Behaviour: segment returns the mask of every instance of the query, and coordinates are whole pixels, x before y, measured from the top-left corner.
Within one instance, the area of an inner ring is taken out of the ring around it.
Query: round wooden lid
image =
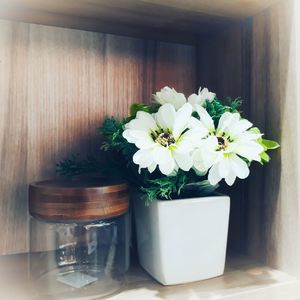
[[[101,179],[66,180],[50,180],[33,183],[29,185],[29,211],[32,216],[41,219],[51,221],[90,221],[120,216],[128,211],[129,201],[128,185],[124,182],[110,179]]]

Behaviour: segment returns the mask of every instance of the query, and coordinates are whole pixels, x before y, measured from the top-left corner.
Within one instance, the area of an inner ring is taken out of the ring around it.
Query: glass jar
[[[122,283],[124,275],[129,266],[129,236],[130,232],[128,210],[128,187],[126,183],[97,180],[81,181],[77,180],[69,181],[59,181],[53,180],[31,184],[29,190],[29,208],[31,216],[30,225],[30,274],[40,295],[55,296],[55,299],[95,299],[112,293],[119,289]]]

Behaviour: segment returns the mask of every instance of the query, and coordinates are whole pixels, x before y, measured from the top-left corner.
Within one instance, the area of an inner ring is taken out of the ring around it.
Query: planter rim
[[[193,197],[189,198],[184,198],[172,200],[167,200],[157,199],[150,204],[150,206],[155,203],[156,203],[160,205],[173,205],[181,203],[183,204],[185,203],[189,203],[203,202],[207,202],[219,200],[221,198],[226,198],[230,199],[231,198],[227,195],[219,193],[215,193],[214,195],[206,196]],[[143,197],[147,197],[147,195],[143,195]]]

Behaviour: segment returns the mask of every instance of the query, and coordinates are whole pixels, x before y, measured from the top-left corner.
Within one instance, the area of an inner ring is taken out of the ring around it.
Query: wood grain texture
[[[55,180],[48,180],[40,182],[31,183],[29,187],[29,212],[31,216],[46,221],[71,221],[76,222],[102,220],[123,215],[128,211],[129,205],[129,188],[127,183],[114,180],[99,179]]]
[[[223,29],[230,24],[235,24],[236,20],[242,19],[252,15],[272,4],[275,0],[227,0],[223,1],[213,0],[188,1],[172,0],[165,1],[159,0],[95,0],[85,1],[81,0],[63,1],[54,0],[50,1],[36,0],[0,0],[0,17],[13,20],[20,21],[88,30],[141,37],[153,38],[170,41],[179,41],[197,43],[199,36],[213,34]]]
[[[186,92],[194,90],[196,72],[194,47],[190,46],[163,43],[131,38],[36,25],[10,22],[1,20],[0,25],[0,116],[0,162],[1,166],[0,199],[0,224],[3,229],[0,247],[0,254],[27,252],[27,191],[28,183],[49,178],[55,176],[55,163],[73,153],[97,152],[100,142],[94,133],[105,116],[115,116],[120,117],[126,115],[131,104],[142,100],[149,101],[156,88],[168,84]],[[170,62],[161,66],[162,59],[169,50]],[[164,75],[160,76],[161,71]]]
[[[300,30],[299,17],[300,9],[298,1],[290,0],[281,2],[273,6],[265,12],[254,17],[253,25],[252,62],[251,116],[263,127],[267,137],[280,141],[281,149],[273,153],[271,162],[258,177],[252,179],[252,185],[249,189],[249,229],[254,229],[249,237],[249,250],[252,255],[259,257],[270,265],[300,276],[300,228],[299,201],[300,197],[299,182],[299,116],[300,82],[299,73],[300,49],[299,45]]]
[[[265,107],[269,98],[269,75],[267,71],[270,68],[269,63],[269,57],[270,45],[268,27],[270,20],[269,11],[266,11],[255,17],[253,21],[251,49],[251,101],[249,114],[252,122],[256,124],[262,132],[266,132],[266,111]],[[265,168],[256,164],[255,166],[252,166],[252,171],[249,178],[248,193],[248,213],[247,220],[249,229],[247,238],[248,252],[250,255],[259,256],[261,260],[265,260],[263,258],[266,254],[265,241],[263,235],[264,230],[263,227],[265,223],[264,208]]]
[[[243,109],[247,111],[247,105],[249,93],[249,86],[250,84],[248,75],[249,69],[247,65],[249,63],[248,58],[249,53],[247,48],[248,46],[247,41],[249,33],[249,29],[251,25],[251,21],[244,21],[233,27],[225,30],[221,33],[213,37],[202,39],[198,48],[198,81],[204,86],[215,92],[220,99],[224,99],[228,97],[236,98],[237,97],[241,97],[245,100]]]
[[[155,89],[157,90],[162,88],[167,85],[175,87],[179,91],[187,95],[192,94],[196,89],[196,48],[184,45],[172,45],[169,43],[158,43],[157,46],[156,60],[155,81]],[[192,65],[195,68],[191,68]]]
[[[28,138],[27,115],[27,102],[28,104],[27,89],[28,59],[29,39],[29,25],[1,23],[0,44],[0,97],[1,101],[0,118],[0,169],[1,167],[0,176],[1,205],[0,214],[2,233],[1,245],[2,253],[4,249],[14,249],[18,250],[26,249],[27,245],[27,205],[26,198],[27,188],[26,184],[27,172],[27,142]]]
[[[62,1],[54,0],[50,2],[46,2],[41,0],[3,0],[0,2],[15,6],[19,5],[20,7],[24,6],[41,11],[48,11],[60,14],[67,14],[79,16],[92,17],[104,16],[115,21],[116,18],[123,20],[130,20],[130,22],[156,23],[160,24],[174,18],[174,13],[180,14],[189,13],[205,14],[217,17],[220,16],[224,17],[241,19],[255,14],[263,10],[275,2],[277,0],[221,0],[207,0],[189,1],[185,3],[179,0],[112,0],[108,2],[104,0],[91,0],[88,2],[82,0]],[[166,21],[162,21],[162,17],[166,17]]]
[[[251,28],[251,21],[245,21],[234,27],[226,30],[212,38],[202,39],[198,47],[198,86],[207,87],[212,91],[215,92],[220,100],[225,101],[228,96],[233,98],[240,97],[244,100],[242,109],[244,116],[247,116],[250,97],[249,92],[250,84],[249,53],[248,49],[249,39],[249,32]],[[247,181],[243,180],[237,180],[234,187],[221,186],[221,191],[231,197],[231,208],[229,228],[228,251],[229,255],[233,255],[237,253],[246,253],[247,222],[246,218],[247,206],[247,199],[246,195]]]

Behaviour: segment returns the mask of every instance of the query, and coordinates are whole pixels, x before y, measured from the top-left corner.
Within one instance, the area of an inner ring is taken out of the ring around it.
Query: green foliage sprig
[[[68,158],[64,160],[63,160],[56,164],[56,169],[59,174],[63,176],[70,177],[87,174],[94,173],[98,172],[101,169],[103,169],[103,166],[99,160],[92,156],[88,156],[84,159],[80,159],[78,155],[73,154]]]
[[[134,144],[128,143],[122,135],[125,124],[129,121],[126,119],[118,122],[115,118],[111,117],[112,118],[106,118],[101,126],[98,130],[99,135],[100,134],[103,139],[100,149],[106,152],[113,151],[122,154],[127,161],[127,163],[130,161],[134,153],[138,150]]]
[[[225,112],[229,112],[234,113],[232,112],[237,112],[239,107],[243,104],[241,98],[231,99],[232,98],[227,98],[227,105],[223,105],[218,99],[213,100],[212,102],[206,101],[205,106],[205,107],[207,111],[214,121],[216,126],[221,117]]]
[[[147,204],[148,204],[157,199],[169,200],[176,199],[183,197],[187,198],[194,197],[205,196],[213,193],[219,186],[219,185],[212,186],[208,181],[209,180],[202,179],[192,170],[188,172],[184,172],[179,170],[175,176],[162,177],[155,179],[146,181],[147,186],[142,186],[141,191],[147,194]]]
[[[159,178],[153,179],[149,179],[145,182],[147,186],[141,187],[141,191],[147,194],[147,203],[151,202],[156,199],[161,199],[170,200],[176,198],[180,195],[181,191],[187,183],[187,175],[183,172],[179,171],[176,176],[167,176]]]

